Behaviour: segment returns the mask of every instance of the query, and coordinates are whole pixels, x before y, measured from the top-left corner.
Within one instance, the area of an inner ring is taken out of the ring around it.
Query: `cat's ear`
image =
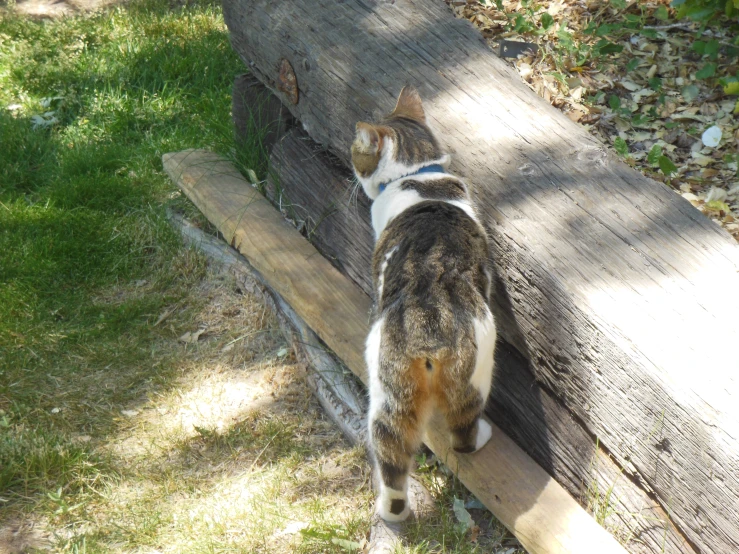
[[[419,94],[415,88],[411,86],[405,86],[400,93],[395,107],[391,115],[412,119],[420,122],[425,123],[425,113],[423,109],[422,102]]]
[[[364,150],[368,151],[374,154],[378,152],[382,149],[384,137],[387,135],[387,129],[382,126],[373,125],[369,123],[361,122],[356,123],[356,136],[358,141],[364,146]]]

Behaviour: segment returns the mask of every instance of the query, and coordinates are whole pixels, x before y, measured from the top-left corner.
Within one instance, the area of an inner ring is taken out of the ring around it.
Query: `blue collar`
[[[379,184],[379,192],[382,193],[389,184],[400,179],[406,178],[425,173],[445,173],[444,168],[439,164],[435,164],[427,166],[421,168],[415,172],[392,180],[386,183]]]

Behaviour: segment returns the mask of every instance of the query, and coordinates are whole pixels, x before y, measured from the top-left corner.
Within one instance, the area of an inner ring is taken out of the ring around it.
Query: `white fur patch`
[[[380,269],[379,281],[378,286],[378,298],[381,298],[382,296],[384,284],[384,273],[387,268],[389,261],[392,256],[397,250],[399,246],[394,246],[390,251],[385,254],[385,257]]]
[[[486,313],[482,319],[473,318],[473,323],[477,348],[475,368],[471,378],[471,383],[479,390],[485,403],[489,394],[492,381],[494,361],[494,356],[496,340],[496,328],[493,316],[489,309],[485,307]]]
[[[477,216],[469,200],[448,200],[441,198],[430,198],[422,197],[417,191],[412,189],[402,190],[400,186],[407,179],[422,181],[438,179],[446,173],[429,173],[418,175],[411,175],[396,180],[389,184],[383,193],[376,196],[371,208],[373,230],[374,229],[377,240],[390,222],[401,213],[414,205],[427,200],[443,201],[462,209],[469,217],[479,224]]]
[[[394,159],[395,155],[396,145],[394,140],[389,136],[384,138],[380,159],[376,170],[368,177],[364,177],[357,175],[357,177],[368,197],[374,201],[380,194],[379,186],[384,183],[391,183],[402,178],[404,176],[414,173],[423,167],[430,165],[441,165],[445,167],[449,164],[450,158],[447,154],[436,160],[428,160],[418,164],[408,165],[399,162]]]
[[[475,212],[469,201],[470,200],[450,200],[446,202],[459,208],[463,210],[471,219],[479,224],[479,221]]]
[[[425,200],[416,190],[402,190],[394,184],[386,189],[374,202],[371,207],[372,223],[376,238],[378,239],[389,222],[403,211]]]
[[[369,381],[369,391],[370,401],[368,419],[371,434],[371,425],[375,415],[382,406],[387,397],[385,392],[379,379],[379,369],[381,342],[383,319],[381,318],[375,322],[370,331],[366,340],[365,359],[367,365]]]
[[[410,515],[410,509],[407,491],[400,491],[387,487],[383,484],[380,485],[380,493],[377,504],[377,512],[384,521],[395,522],[404,521]],[[391,504],[393,499],[403,499],[405,502],[404,510],[399,514],[393,514],[390,510]]]
[[[492,436],[492,430],[490,424],[481,417],[478,421],[478,427],[475,448],[475,452],[479,450],[489,441]]]

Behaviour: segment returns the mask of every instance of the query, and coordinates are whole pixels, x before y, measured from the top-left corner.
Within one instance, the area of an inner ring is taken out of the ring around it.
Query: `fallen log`
[[[491,228],[493,249],[502,285],[497,308],[501,335],[529,361],[537,382],[547,389],[617,462],[626,476],[658,500],[690,544],[680,551],[739,552],[739,404],[736,400],[739,363],[715,345],[737,344],[739,328],[733,320],[739,308],[739,249],[729,236],[669,189],[636,173],[578,126],[530,91],[508,64],[493,55],[474,28],[453,16],[440,0],[386,2],[312,0],[277,3],[261,0],[225,0],[224,13],[234,47],[256,76],[277,94],[311,137],[347,163],[355,123],[391,109],[400,86],[410,83],[419,89],[429,118],[453,156],[452,170],[467,179]]]
[[[211,153],[192,150],[163,156],[163,165],[169,175],[224,236],[226,241],[246,256],[252,265],[353,373],[366,383],[366,371],[363,359],[364,340],[368,331],[369,297],[339,272],[254,189],[245,181],[231,164]],[[483,449],[473,455],[457,455],[451,447],[443,421],[436,420],[429,428],[424,441],[467,487],[518,539],[531,554],[586,553],[623,554],[623,548],[578,505],[570,496],[509,438],[492,423],[493,437]]]

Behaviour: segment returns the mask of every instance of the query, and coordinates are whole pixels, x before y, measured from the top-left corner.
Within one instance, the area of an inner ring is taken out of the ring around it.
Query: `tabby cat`
[[[491,426],[480,417],[491,386],[496,330],[489,306],[492,270],[487,235],[477,216],[465,183],[444,170],[449,161],[428,125],[420,97],[415,89],[406,87],[400,93],[395,110],[377,124],[358,122],[351,152],[354,171],[366,194],[372,199],[372,223],[377,238],[372,265],[375,294],[373,322],[366,344],[366,361],[370,378],[369,436],[380,483],[378,512],[385,521],[402,521],[408,517],[407,478],[414,453],[420,445],[425,427],[434,408],[440,411],[448,422],[453,448],[462,454],[478,451],[491,438]]]

